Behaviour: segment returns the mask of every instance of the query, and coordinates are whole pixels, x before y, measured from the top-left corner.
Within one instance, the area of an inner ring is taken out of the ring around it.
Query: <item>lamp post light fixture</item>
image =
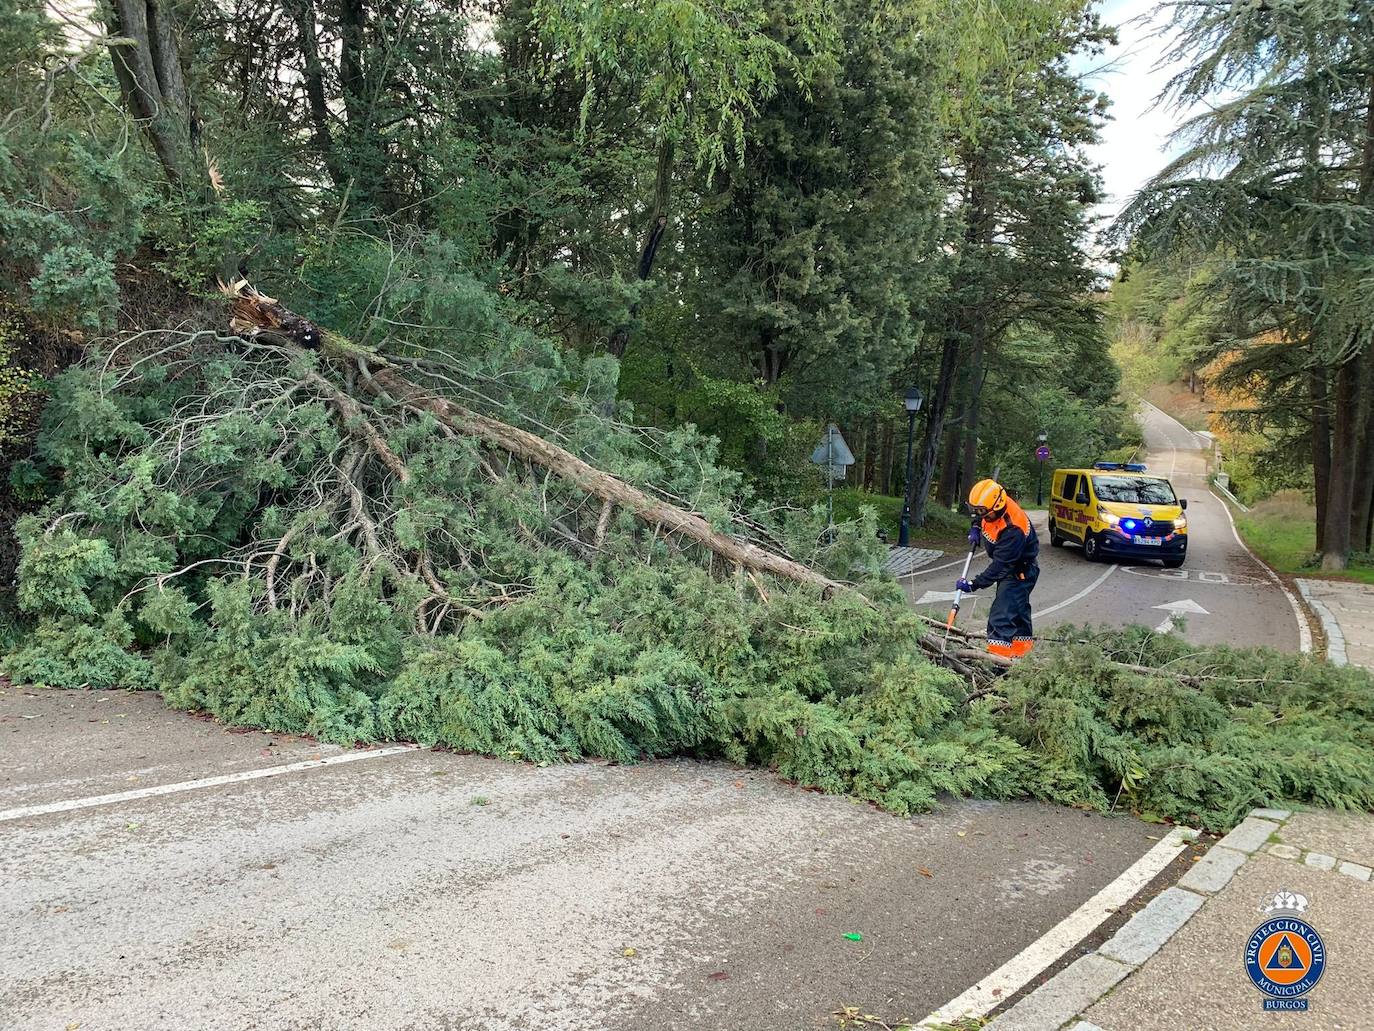
[[[904,503],[901,516],[898,545],[902,547],[909,546],[911,508],[913,488],[913,456],[914,430],[916,415],[922,406],[923,398],[922,391],[917,387],[913,386],[904,393],[903,403],[908,419],[908,434],[905,473]]]
[[[1043,484],[1045,465],[1049,458],[1049,451],[1047,445],[1048,436],[1047,432],[1042,430],[1037,437],[1038,444],[1036,454],[1038,465],[1037,492],[1036,504],[1041,507],[1044,503]]]

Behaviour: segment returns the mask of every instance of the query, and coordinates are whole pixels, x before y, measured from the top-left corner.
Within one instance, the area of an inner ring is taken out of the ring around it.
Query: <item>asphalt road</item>
[[[1145,460],[1150,472],[1169,476],[1179,496],[1188,499],[1189,551],[1183,568],[1166,569],[1157,561],[1090,564],[1077,546],[1049,547],[1045,513],[1032,514],[1040,537],[1041,574],[1032,598],[1037,634],[1063,624],[1164,626],[1174,604],[1186,612],[1182,636],[1194,642],[1268,646],[1296,652],[1301,644],[1298,618],[1280,583],[1236,540],[1224,503],[1207,486],[1210,443],[1153,406],[1145,405],[1139,415],[1146,442]],[[947,615],[954,580],[962,567],[962,556],[952,556],[903,581],[914,605],[942,619]],[[963,605],[959,625],[983,630],[993,591],[977,593]],[[974,572],[986,562],[981,556],[974,559]]]
[[[1149,850],[1161,831],[1137,821],[1030,803],[959,803],[917,819],[901,819],[725,764],[676,761],[625,767],[585,764],[544,769],[421,749],[367,756],[262,732],[235,732],[165,708],[154,695],[39,691],[0,684],[0,1026],[9,1031],[396,1029],[511,1031],[631,1031],[720,1027],[749,1031],[833,1028],[847,1006],[894,1024],[929,1014],[1023,951]],[[1060,622],[1162,622],[1161,603],[1189,599],[1208,611],[1189,618],[1187,637],[1298,647],[1296,620],[1283,594],[1235,541],[1220,502],[1206,490],[1204,443],[1160,413],[1145,414],[1150,459],[1190,499],[1191,555],[1183,571],[1087,564],[1075,549],[1043,549],[1044,572],[1035,595],[1041,628]],[[956,570],[933,570],[913,579],[913,596],[948,588]],[[93,797],[145,792],[97,805]]]
[[[433,1029],[625,1031],[712,1027],[762,1031],[837,1027],[835,1012],[851,1005],[889,1021],[922,1018],[1016,955],[1151,848],[1161,830],[1134,820],[1036,804],[961,803],[916,819],[898,818],[724,764],[677,761],[626,767],[588,764],[543,768],[422,749],[57,812],[19,811],[221,777],[359,754],[259,732],[236,732],[164,708],[155,695],[42,691],[0,684],[0,1026],[9,1031],[237,1031],[241,1029]]]

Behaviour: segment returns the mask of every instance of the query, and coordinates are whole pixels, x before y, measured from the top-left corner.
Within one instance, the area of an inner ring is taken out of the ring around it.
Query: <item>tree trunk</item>
[[[655,258],[668,224],[668,207],[671,200],[672,175],[675,158],[674,144],[669,138],[660,143],[657,159],[654,198],[650,217],[637,268],[637,277],[642,282],[647,281],[652,271]],[[618,358],[622,358],[628,345],[633,322],[639,313],[640,305],[637,299],[630,308],[630,321],[615,328],[607,342],[607,351]]]
[[[1351,513],[1354,506],[1356,452],[1359,434],[1359,386],[1361,361],[1352,356],[1338,368],[1332,420],[1331,466],[1325,516],[1325,530],[1322,547],[1322,569],[1326,571],[1340,571],[1347,568],[1351,546]]]
[[[126,107],[141,124],[169,182],[181,183],[186,177],[192,131],[189,96],[184,78],[171,11],[159,0],[112,0],[105,14],[112,41],[108,46]]]
[[[883,420],[882,432],[881,465],[880,475],[882,494],[886,496],[894,496],[893,472],[895,443],[893,426],[890,420]]]
[[[1331,432],[1328,390],[1327,370],[1321,366],[1316,366],[1310,371],[1309,380],[1312,405],[1311,434],[1311,450],[1314,475],[1314,493],[1316,508],[1316,540],[1318,553],[1322,552],[1325,538],[1327,502],[1331,473]]]
[[[330,129],[330,116],[324,82],[324,68],[319,53],[316,6],[313,0],[294,0],[291,7],[297,26],[303,66],[303,80],[311,119],[313,143],[336,188],[342,190],[347,184],[346,171],[338,163]]]
[[[1351,545],[1353,550],[1368,551],[1369,547],[1371,516],[1374,512],[1374,347],[1368,346],[1359,363],[1362,367],[1358,391],[1359,405],[1355,417],[1356,442],[1353,474],[1351,518]]]
[[[980,310],[975,317],[976,321],[972,329],[972,352],[968,367],[969,379],[969,398],[964,420],[963,437],[963,452],[961,468],[961,484],[970,486],[976,481],[978,437],[981,395],[985,379],[983,367],[986,343],[986,327]]]
[[[876,417],[871,417],[867,420],[864,438],[862,473],[862,486],[865,491],[872,491],[874,486],[879,444],[878,433],[878,425]]]
[[[277,303],[240,284],[232,289],[235,298],[229,323],[231,330],[244,336],[297,345],[303,340],[319,342],[323,356],[347,373],[362,371],[362,386],[378,397],[430,415],[456,433],[468,436],[553,472],[583,492],[633,513],[647,525],[693,540],[729,562],[750,571],[768,573],[822,590],[824,596],[852,589],[800,563],[714,528],[704,517],[654,497],[639,488],[585,462],[562,447],[532,433],[474,411],[428,391],[400,373],[382,357],[362,350],[336,335],[327,334]],[[390,452],[381,437],[360,427],[351,431],[382,451],[384,461]]]
[[[937,497],[938,503],[950,509],[955,506],[960,493],[960,457],[962,453],[962,443],[963,419],[966,414],[966,410],[956,416],[947,427],[945,437]]]
[[[940,452],[941,439],[952,392],[959,350],[959,340],[954,334],[947,334],[944,341],[939,372],[927,414],[927,420],[921,448],[919,470],[913,490],[911,524],[914,528],[924,524],[928,495]]]

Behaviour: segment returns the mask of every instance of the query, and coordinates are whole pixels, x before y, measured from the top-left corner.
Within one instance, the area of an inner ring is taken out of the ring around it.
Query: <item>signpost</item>
[[[1038,507],[1044,504],[1043,488],[1044,472],[1045,465],[1050,459],[1050,451],[1047,445],[1048,434],[1043,431],[1038,436],[1038,445],[1035,453],[1038,464],[1037,493],[1036,503]]]
[[[835,479],[845,480],[847,468],[855,463],[855,457],[845,441],[838,427],[831,422],[827,427],[821,442],[810,456],[810,462],[824,467],[827,478],[828,504],[828,532],[833,530],[833,490]]]

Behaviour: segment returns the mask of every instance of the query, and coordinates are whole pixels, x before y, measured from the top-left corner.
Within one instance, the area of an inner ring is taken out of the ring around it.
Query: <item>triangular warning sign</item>
[[[1293,946],[1288,935],[1284,934],[1282,938],[1265,965],[1265,970],[1295,972],[1303,969],[1304,965],[1297,951]]]

